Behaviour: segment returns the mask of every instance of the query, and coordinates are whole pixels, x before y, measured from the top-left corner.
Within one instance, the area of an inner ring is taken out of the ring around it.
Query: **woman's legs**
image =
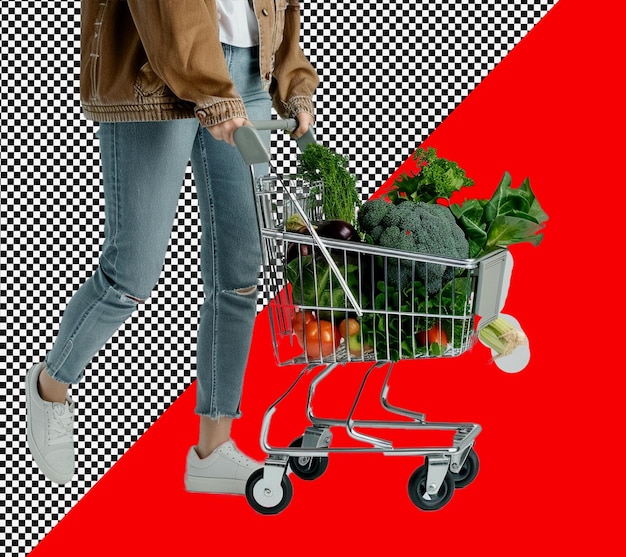
[[[85,366],[136,308],[137,303],[148,297],[160,274],[182,183],[198,125],[195,119],[168,122],[102,123],[99,132],[105,202],[105,237],[98,269],[76,292],[65,309],[59,332],[52,350],[47,355],[44,369],[39,376],[39,394],[44,401],[63,403],[67,399],[68,385],[81,381]]]
[[[105,202],[105,237],[98,269],[77,291],[66,308],[55,344],[45,360],[48,375],[61,384],[79,383],[87,364],[136,308],[138,302],[144,301],[150,294],[159,277],[168,243],[186,167],[198,127],[194,119],[160,122],[102,123],[99,132]]]
[[[87,363],[134,311],[137,304],[148,297],[160,273],[185,170],[191,151],[198,191],[203,231],[202,254],[202,273],[206,300],[201,309],[201,322],[198,337],[198,400],[196,412],[201,416],[199,445],[206,454],[229,438],[233,418],[238,417],[243,380],[256,312],[257,284],[261,252],[254,197],[249,170],[237,150],[224,142],[215,141],[207,131],[199,129],[197,120],[103,124],[100,131],[105,197],[105,241],[98,269],[73,297],[66,309],[54,347],[47,356],[40,388],[52,398],[67,393],[67,385],[81,381]],[[269,96],[261,87],[256,49],[225,48],[225,54],[235,83],[246,104],[250,119],[269,119],[271,105]],[[251,472],[255,463],[244,463],[236,449],[222,448],[220,455],[236,465],[233,473],[239,475],[241,466]]]
[[[233,420],[240,415],[239,407],[244,377],[256,314],[257,288],[261,259],[261,247],[250,171],[237,149],[222,141],[217,141],[205,130],[200,130],[192,153],[192,161],[202,221],[202,272],[205,301],[202,307],[198,337],[197,386],[197,402],[196,411],[200,416],[200,432],[197,452],[202,457],[208,455],[218,446],[229,439]],[[259,75],[257,50],[224,46],[224,52],[234,82],[245,103],[250,120],[270,119],[271,115],[271,102],[268,93],[262,89]],[[257,174],[267,172],[267,167],[256,168]],[[269,145],[269,133],[264,136]]]
[[[68,385],[80,381],[87,363],[135,309],[137,304],[148,297],[160,274],[185,171],[199,125],[195,119],[166,122],[120,123],[102,124],[99,132],[105,199],[105,239],[98,269],[76,292],[66,308],[56,340],[44,363],[32,367],[27,374],[26,385],[28,443],[32,454],[40,469],[53,481],[61,484],[71,479],[74,469],[73,425],[74,407],[67,395]]]

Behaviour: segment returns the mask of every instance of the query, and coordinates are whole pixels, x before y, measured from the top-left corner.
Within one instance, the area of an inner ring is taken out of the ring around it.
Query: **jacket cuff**
[[[315,113],[313,101],[310,96],[296,96],[291,98],[288,102],[281,102],[282,106],[282,110],[278,110],[278,107],[276,107],[281,116],[285,118],[295,118],[300,113],[306,113],[311,114],[315,119]]]
[[[248,118],[243,100],[239,99],[226,99],[217,97],[204,104],[195,106],[194,111],[202,126],[206,128],[219,124],[227,120],[235,118]]]

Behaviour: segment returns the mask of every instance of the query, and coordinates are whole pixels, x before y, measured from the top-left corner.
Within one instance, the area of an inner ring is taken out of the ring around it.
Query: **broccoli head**
[[[469,257],[469,244],[464,232],[457,223],[455,218],[449,208],[443,205],[419,202],[405,201],[395,205],[391,205],[381,200],[372,200],[365,203],[360,210],[364,212],[364,218],[359,220],[364,232],[370,235],[374,243],[382,247],[454,259],[464,259]],[[386,279],[399,289],[415,280],[423,282],[429,293],[436,293],[453,278],[455,268],[441,264],[421,262],[397,258],[387,257]],[[367,206],[375,201],[378,203],[372,208]],[[379,203],[384,203],[387,207],[382,207]],[[366,228],[373,224],[372,228]]]
[[[362,232],[378,238],[382,229],[388,228],[394,226],[399,226],[402,219],[413,211],[412,203],[403,203],[396,205],[390,203],[381,198],[369,200],[364,203],[359,210],[358,217],[358,223]]]
[[[415,251],[415,244],[413,239],[408,231],[402,230],[397,226],[392,226],[383,229],[378,240],[378,246],[385,247],[407,251]]]
[[[383,219],[393,207],[393,205],[381,198],[365,201],[359,209],[357,217],[357,222],[362,232],[370,235],[374,228],[381,225]]]

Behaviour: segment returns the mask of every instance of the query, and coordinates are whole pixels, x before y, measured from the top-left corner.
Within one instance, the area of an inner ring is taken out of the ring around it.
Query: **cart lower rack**
[[[389,403],[390,380],[395,361],[456,357],[472,347],[477,338],[477,324],[486,324],[497,317],[505,295],[507,250],[499,250],[477,260],[455,260],[383,248],[360,241],[320,239],[310,221],[322,218],[318,186],[287,177],[265,176],[256,183],[257,206],[265,258],[265,276],[269,278],[272,297],[268,309],[274,351],[278,365],[302,367],[295,381],[265,413],[260,441],[268,456],[263,467],[251,474],[246,487],[247,501],[261,514],[275,514],[287,508],[293,494],[290,472],[303,480],[313,480],[325,473],[332,453],[381,453],[385,455],[426,457],[423,465],[419,466],[407,481],[410,500],[421,510],[438,510],[450,501],[455,489],[469,485],[478,473],[479,461],[473,445],[482,428],[477,423],[428,422],[423,413]],[[369,362],[350,410],[345,416],[316,416],[312,410],[316,389],[333,371],[351,363]],[[269,444],[270,423],[278,407],[305,377],[313,376],[309,384],[306,415],[310,425],[286,447]],[[356,419],[355,412],[367,382],[374,371],[387,367],[379,399],[389,419]],[[419,431],[440,431],[452,434],[450,444],[442,446],[395,446],[394,441],[371,432],[400,430]],[[299,212],[309,228],[305,233],[287,232],[284,224],[292,213]],[[342,428],[355,443],[348,446],[335,446],[332,441],[335,428]]]

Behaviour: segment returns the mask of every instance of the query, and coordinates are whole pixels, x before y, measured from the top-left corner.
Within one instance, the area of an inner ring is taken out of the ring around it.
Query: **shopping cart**
[[[246,496],[250,505],[261,514],[277,514],[289,505],[293,493],[290,472],[305,480],[317,479],[326,471],[331,453],[372,453],[426,457],[407,482],[410,500],[423,511],[438,510],[448,503],[456,488],[468,486],[478,474],[479,461],[473,446],[482,426],[475,423],[426,422],[425,414],[391,404],[388,397],[393,366],[397,361],[458,356],[476,343],[478,327],[495,320],[506,296],[507,250],[499,250],[479,259],[456,260],[383,248],[360,241],[320,238],[311,222],[323,219],[321,204],[324,184],[311,184],[295,176],[254,176],[253,164],[270,161],[267,149],[255,131],[259,129],[294,129],[294,120],[255,122],[253,127],[239,129],[235,137],[239,149],[252,170],[264,256],[264,270],[272,297],[267,306],[274,351],[278,364],[302,367],[293,384],[267,409],[262,423],[261,446],[268,455],[263,467],[252,474],[247,483]],[[327,418],[313,414],[313,399],[317,388],[335,369],[349,363],[364,363],[364,375],[347,416]],[[269,441],[270,424],[277,408],[308,374],[312,376],[308,389],[306,416],[310,425],[288,446],[272,446]],[[387,366],[379,399],[388,419],[356,419],[355,411],[372,372]],[[451,444],[442,446],[400,446],[377,432],[400,430],[449,432]],[[349,446],[332,446],[332,431],[341,428],[354,443]],[[307,231],[288,232],[285,224],[296,212],[306,224]],[[298,141],[301,150],[314,139],[311,132]],[[428,331],[437,331],[437,339],[429,341]]]

